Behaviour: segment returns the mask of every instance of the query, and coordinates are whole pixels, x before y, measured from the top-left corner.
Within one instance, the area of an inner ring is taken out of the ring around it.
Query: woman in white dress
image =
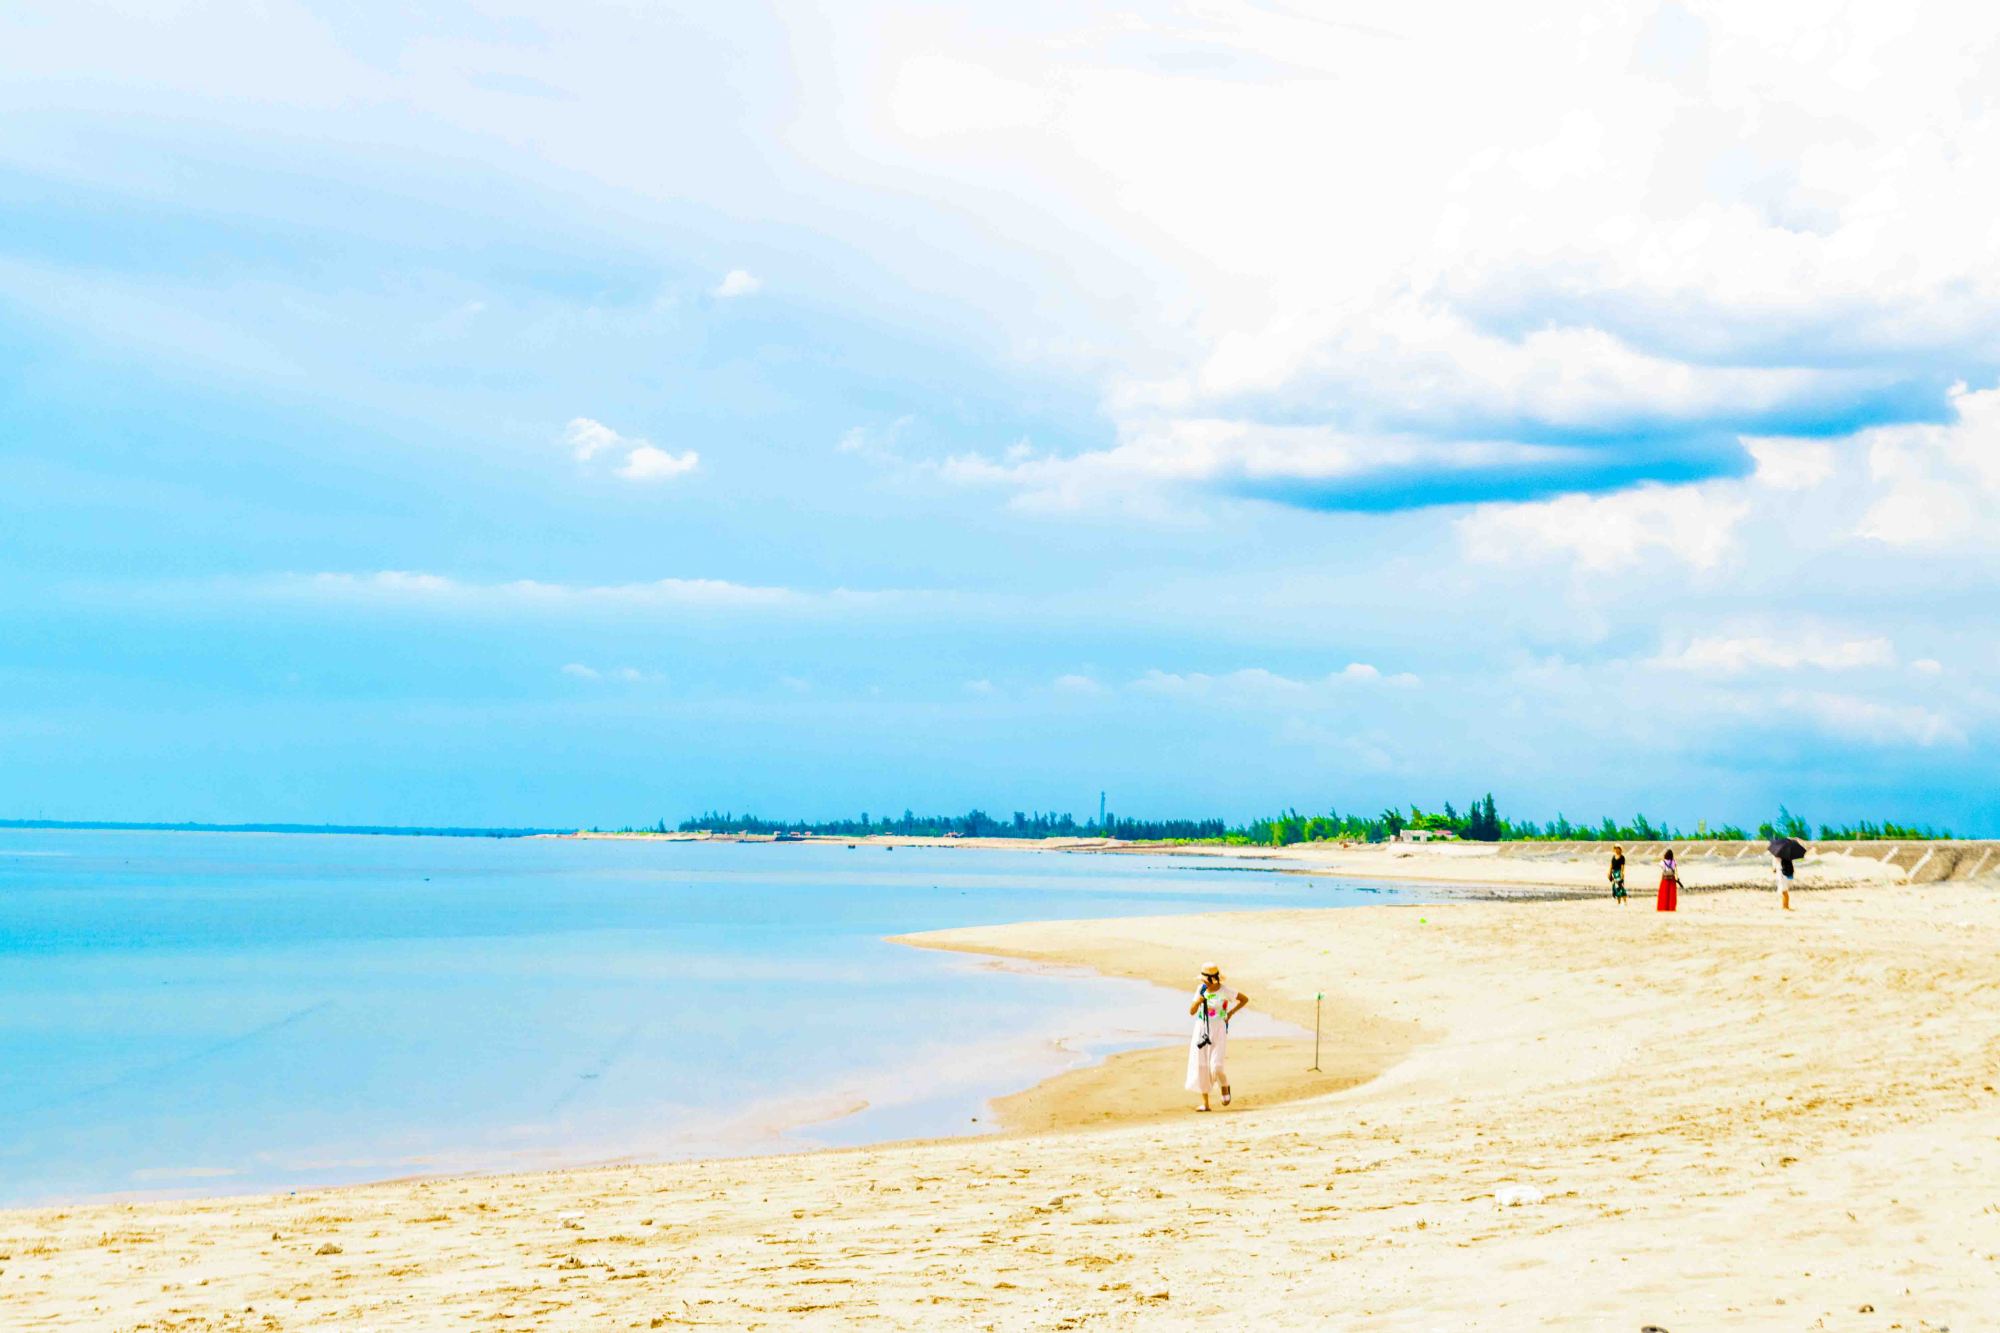
[[[1223,1106],[1231,1103],[1231,1093],[1226,1066],[1229,1024],[1231,1018],[1248,1004],[1248,996],[1224,985],[1219,967],[1211,962],[1202,968],[1202,985],[1188,1011],[1194,1020],[1190,1043],[1186,1088],[1201,1095],[1200,1111],[1210,1111],[1210,1088],[1218,1089]]]

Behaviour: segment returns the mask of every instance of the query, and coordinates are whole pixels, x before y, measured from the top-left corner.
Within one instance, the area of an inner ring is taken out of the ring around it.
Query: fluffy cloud
[[[1676,487],[1649,485],[1605,496],[1570,495],[1539,503],[1483,506],[1456,521],[1465,554],[1474,560],[1493,564],[1561,558],[1590,571],[1614,571],[1654,554],[1704,571],[1718,566],[1730,549],[1737,527],[1752,509],[1731,487],[1708,485]]]
[[[563,438],[580,462],[588,462],[601,452],[620,447],[626,443],[615,431],[595,420],[580,417],[571,420],[565,429]]]
[[[1893,666],[1897,660],[1893,645],[1887,639],[1878,637],[1829,642],[1815,637],[1796,640],[1751,636],[1747,637],[1697,637],[1677,651],[1656,657],[1653,664],[1667,669],[1728,674],[1737,674],[1756,669],[1787,671],[1809,668],[1825,671],[1840,671]]]
[[[238,113],[242,131],[373,148],[383,122],[414,147],[594,195],[654,234],[706,224],[712,245],[738,244],[744,218],[794,227],[809,257],[788,280],[831,302],[869,301],[1081,382],[1102,401],[1117,443],[1073,449],[1091,483],[1054,485],[1046,468],[975,472],[993,483],[1078,501],[1185,475],[1140,442],[1220,431],[1189,485],[1230,488],[1263,469],[1260,495],[1313,505],[1426,502],[1414,484],[1381,501],[1366,477],[1405,470],[1424,447],[1488,446],[1448,463],[1453,500],[1549,493],[1509,449],[1568,449],[1583,490],[1745,471],[1740,436],[1812,439],[1936,417],[1952,379],[1987,383],[2000,367],[2000,238],[1981,206],[2000,170],[1990,63],[2000,9],[1966,5],[1918,11],[1551,0],[1526,20],[1503,5],[1367,0],[1332,21],[1302,6],[1020,5],[948,12],[910,0],[855,0],[815,19],[812,42],[794,42],[755,10],[710,6],[692,23],[643,6],[576,6],[560,43],[509,40],[475,13],[439,21],[388,13],[347,31],[264,15],[254,29],[262,60],[218,59],[246,30],[232,5],[186,13],[152,31],[146,58],[105,44],[89,12],[43,14],[0,44],[0,68],[20,107],[73,107],[81,89],[115,90],[162,121]],[[24,134],[19,152],[104,178],[128,171],[126,162]],[[1316,448],[1267,457],[1263,431],[1307,428],[1343,445],[1334,469]],[[758,290],[756,275],[733,268],[709,289],[723,300]],[[1887,506],[1874,528],[1886,541],[1912,532],[1908,507]],[[703,134],[661,137],[653,127],[690,122]]]
[[[569,421],[562,440],[572,449],[578,461],[588,463],[602,453],[623,451],[624,462],[615,469],[618,476],[637,481],[667,480],[693,471],[699,466],[699,454],[692,450],[673,455],[642,439],[627,437],[598,421],[580,417]]]
[[[1437,3],[1385,6],[1338,25],[1271,8],[1198,12],[1143,3],[1106,22],[1060,8],[1016,14],[1006,41],[981,22],[916,23],[897,5],[876,9],[882,78],[849,84],[842,151],[814,143],[829,166],[865,154],[877,180],[898,170],[1091,282],[1074,285],[1086,346],[1033,342],[1031,354],[1068,354],[1098,375],[1121,441],[1114,447],[1020,460],[960,459],[961,478],[1018,488],[1040,506],[1089,504],[1147,484],[1235,485],[1261,471],[1269,497],[1323,506],[1370,493],[1361,479],[1418,465],[1460,474],[1446,498],[1522,495],[1521,450],[1563,450],[1585,489],[1749,470],[1741,436],[1809,440],[1936,415],[1950,374],[1992,374],[2000,319],[2000,238],[1958,201],[1982,197],[2000,162],[1979,52],[2000,35],[1993,12],[1882,26],[1857,12],[1799,28],[1773,11],[1672,5],[1611,13],[1578,0],[1522,22],[1496,9]],[[1757,466],[1810,485],[1812,453],[1759,452]],[[1289,429],[1316,443],[1272,450],[1272,432]]]
[[[1780,490],[1801,491],[1816,488],[1835,474],[1836,462],[1834,450],[1823,442],[1791,439],[1747,438],[1743,442],[1755,461],[1755,477],[1761,483]]]
[[[1956,550],[1968,554],[2000,546],[2000,531],[1981,517],[2000,502],[2000,389],[1973,391],[1960,384],[1948,394],[1946,421],[1881,426],[1826,440],[1759,438],[1748,442],[1757,464],[1748,476],[1676,486],[1652,484],[1606,495],[1573,494],[1530,503],[1480,505],[1454,520],[1465,554],[1485,564],[1517,564],[1556,559],[1591,572],[1620,571],[1651,562],[1713,573],[1733,564],[1739,577],[1759,566],[1794,566],[1811,557],[1822,580],[1837,566],[1879,573],[1900,557],[1915,582],[1937,579],[1936,556]]]
[[[1942,548],[1971,539],[1994,542],[1993,506],[2000,501],[2000,388],[1974,392],[1959,383],[1949,395],[1956,420],[1941,424],[1873,429],[1859,437],[1866,446],[1869,475],[1881,491],[1856,526],[1859,535],[1892,547]]]
[[[699,458],[697,453],[691,450],[673,455],[649,444],[638,443],[631,449],[624,464],[618,470],[618,475],[635,480],[661,480],[679,476],[692,471],[698,466]]]

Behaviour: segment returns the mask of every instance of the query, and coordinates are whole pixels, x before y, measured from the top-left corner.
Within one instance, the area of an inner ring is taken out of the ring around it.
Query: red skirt
[[[1677,910],[1677,897],[1678,883],[1676,877],[1663,875],[1659,884],[1656,907],[1660,912],[1671,912]]]

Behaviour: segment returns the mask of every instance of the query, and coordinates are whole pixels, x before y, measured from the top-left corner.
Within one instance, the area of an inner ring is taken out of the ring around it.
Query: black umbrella
[[[1804,858],[1807,854],[1806,848],[1794,838],[1773,836],[1769,841],[1768,845],[1771,855],[1782,860],[1796,860]]]

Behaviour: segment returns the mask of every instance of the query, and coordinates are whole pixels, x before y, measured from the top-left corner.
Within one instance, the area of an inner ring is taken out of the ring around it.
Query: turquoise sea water
[[[61,831],[0,831],[0,1204],[148,1194],[185,1195],[290,1188],[444,1171],[531,1168],[618,1158],[761,1152],[983,1129],[983,1102],[1104,1051],[1184,1032],[1179,996],[1138,983],[1024,969],[885,943],[886,934],[991,922],[1379,901],[1396,890],[1156,858],[803,844],[731,844]]]

